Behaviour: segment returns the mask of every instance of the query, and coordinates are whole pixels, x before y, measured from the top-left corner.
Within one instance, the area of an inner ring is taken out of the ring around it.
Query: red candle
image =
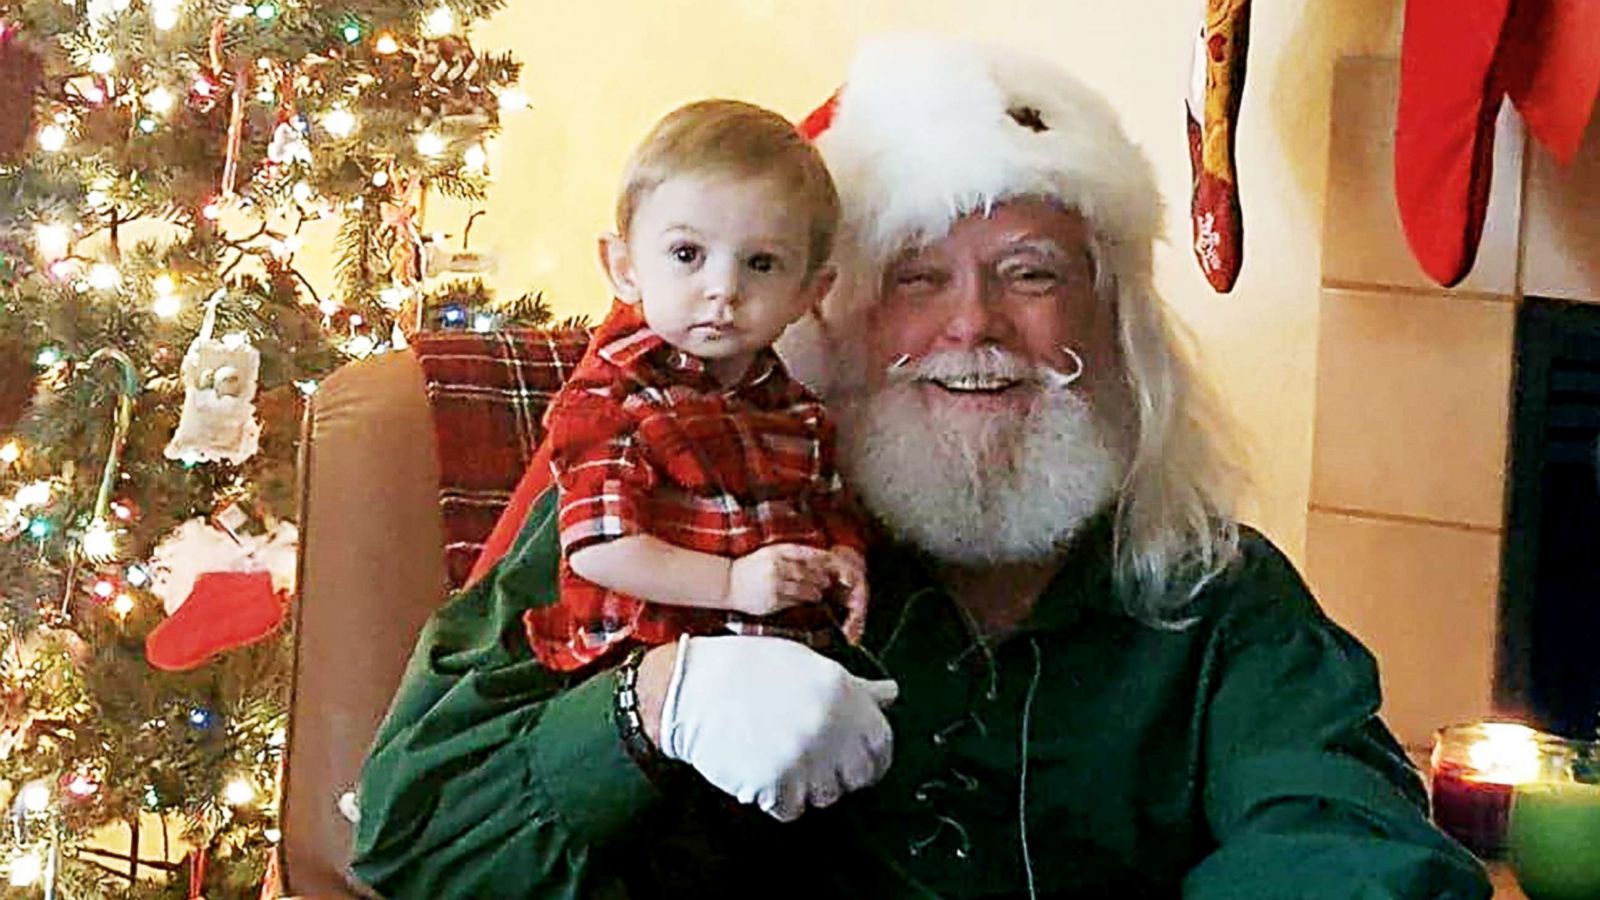
[[[1437,825],[1481,858],[1492,859],[1501,855],[1504,849],[1510,807],[1514,789],[1513,785],[1477,780],[1469,777],[1470,770],[1463,766],[1444,763],[1434,769],[1432,780],[1432,807],[1434,820]]]

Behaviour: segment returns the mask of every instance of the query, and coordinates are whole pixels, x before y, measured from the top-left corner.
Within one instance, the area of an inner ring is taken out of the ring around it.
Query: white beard
[[[1068,389],[1059,373],[1034,369],[990,347],[991,352],[943,353],[891,374],[888,383],[871,394],[837,399],[840,466],[865,504],[895,536],[946,562],[964,566],[1044,561],[1059,551],[1085,522],[1111,503],[1124,468],[1109,444],[1105,428],[1083,399]],[[951,377],[963,374],[1027,377],[1038,381],[1036,401],[1028,411],[999,413],[965,410],[923,399],[917,377]]]

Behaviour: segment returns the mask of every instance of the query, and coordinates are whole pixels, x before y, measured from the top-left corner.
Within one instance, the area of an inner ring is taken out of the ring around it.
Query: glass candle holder
[[[1546,736],[1522,724],[1503,722],[1484,722],[1449,726],[1436,733],[1431,759],[1430,794],[1434,823],[1482,859],[1489,860],[1503,856],[1512,801],[1516,785],[1536,781],[1540,767],[1540,743]]]
[[[1507,835],[1508,855],[1520,886],[1531,900],[1600,900],[1600,742],[1567,740],[1544,735],[1539,742],[1539,767],[1535,779],[1515,787]]]

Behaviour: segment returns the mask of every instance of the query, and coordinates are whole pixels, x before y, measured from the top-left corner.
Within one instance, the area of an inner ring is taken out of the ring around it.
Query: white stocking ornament
[[[260,354],[242,334],[229,335],[220,340],[213,337],[219,292],[208,304],[200,332],[187,350],[181,365],[185,396],[178,426],[164,453],[168,459],[202,462],[225,461],[239,464],[257,453],[261,426],[255,416],[254,398],[257,390]]]

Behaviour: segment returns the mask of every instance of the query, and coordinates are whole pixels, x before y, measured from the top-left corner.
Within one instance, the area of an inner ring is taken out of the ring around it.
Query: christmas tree
[[[472,271],[472,260],[421,231],[428,194],[475,202],[487,188],[485,139],[497,131],[502,108],[521,105],[513,59],[474,51],[465,30],[501,0],[371,0],[324,4],[301,0],[34,0],[0,5],[0,796],[11,821],[0,833],[0,892],[7,896],[256,896],[270,863],[288,655],[281,625],[292,591],[294,468],[300,409],[321,376],[345,361],[402,346],[419,328],[500,325],[481,281],[438,286],[428,275],[441,267]],[[333,247],[333,275],[319,280],[298,263],[310,243]],[[523,298],[522,320],[549,315],[543,304]]]

